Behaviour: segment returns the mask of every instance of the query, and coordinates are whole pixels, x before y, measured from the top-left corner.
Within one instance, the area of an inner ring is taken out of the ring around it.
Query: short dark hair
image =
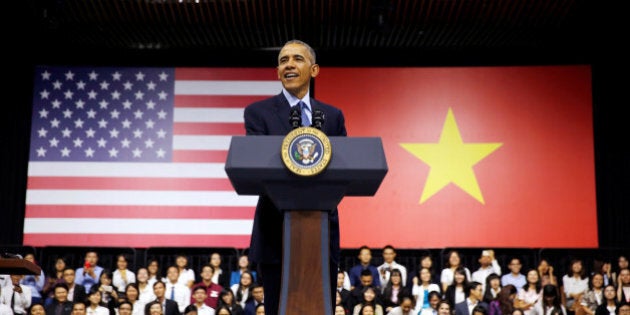
[[[368,269],[363,269],[360,274],[360,277],[367,276],[373,276],[371,271]]]
[[[470,281],[466,289],[466,295],[469,296],[471,291],[475,289],[479,286],[482,286],[482,284],[476,281]]]

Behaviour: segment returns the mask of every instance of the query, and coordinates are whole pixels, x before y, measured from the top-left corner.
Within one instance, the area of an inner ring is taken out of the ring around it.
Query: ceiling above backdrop
[[[178,63],[186,64],[199,57],[222,58],[229,62],[253,64],[251,52],[256,51],[273,58],[285,41],[296,38],[309,42],[320,54],[321,59],[333,64],[373,63],[387,65],[431,59],[444,63],[453,58],[463,62],[499,63],[503,61],[542,62],[589,62],[600,39],[597,33],[603,26],[593,22],[600,9],[595,1],[579,0],[399,0],[356,0],[350,1],[328,0],[203,0],[196,1],[148,0],[26,0],[28,13],[25,20],[32,32],[29,43],[35,51],[45,51],[48,58],[68,58],[72,60],[87,54],[103,54],[105,59],[132,59],[136,56],[179,57]]]

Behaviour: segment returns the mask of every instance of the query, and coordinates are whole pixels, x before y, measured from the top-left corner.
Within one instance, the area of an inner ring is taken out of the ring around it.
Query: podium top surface
[[[314,176],[299,176],[290,172],[282,162],[281,147],[284,136],[233,136],[225,167],[226,171],[237,193],[243,195],[258,195],[266,193],[268,184],[285,183],[293,187],[300,186],[311,188],[315,185],[335,185],[339,187],[344,186],[344,196],[370,196],[375,194],[388,170],[381,139],[376,137],[329,137],[332,149],[332,156],[329,164],[323,172]]]
[[[14,258],[0,258],[0,274],[4,274],[35,275],[40,275],[41,271],[41,267],[29,261],[24,259]]]

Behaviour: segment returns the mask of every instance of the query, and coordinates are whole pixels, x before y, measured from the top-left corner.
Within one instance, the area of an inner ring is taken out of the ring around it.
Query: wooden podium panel
[[[23,259],[15,258],[0,258],[0,274],[6,274],[35,275],[40,275],[41,272],[41,268],[35,264],[29,261]]]

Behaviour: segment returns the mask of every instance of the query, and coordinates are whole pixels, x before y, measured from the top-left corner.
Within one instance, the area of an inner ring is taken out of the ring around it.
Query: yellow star
[[[461,136],[451,108],[449,108],[440,138],[439,143],[400,143],[402,147],[430,166],[430,169],[419,204],[423,203],[451,182],[456,185],[481,203],[485,203],[474,172],[473,166],[500,147],[503,143],[464,143]]]

